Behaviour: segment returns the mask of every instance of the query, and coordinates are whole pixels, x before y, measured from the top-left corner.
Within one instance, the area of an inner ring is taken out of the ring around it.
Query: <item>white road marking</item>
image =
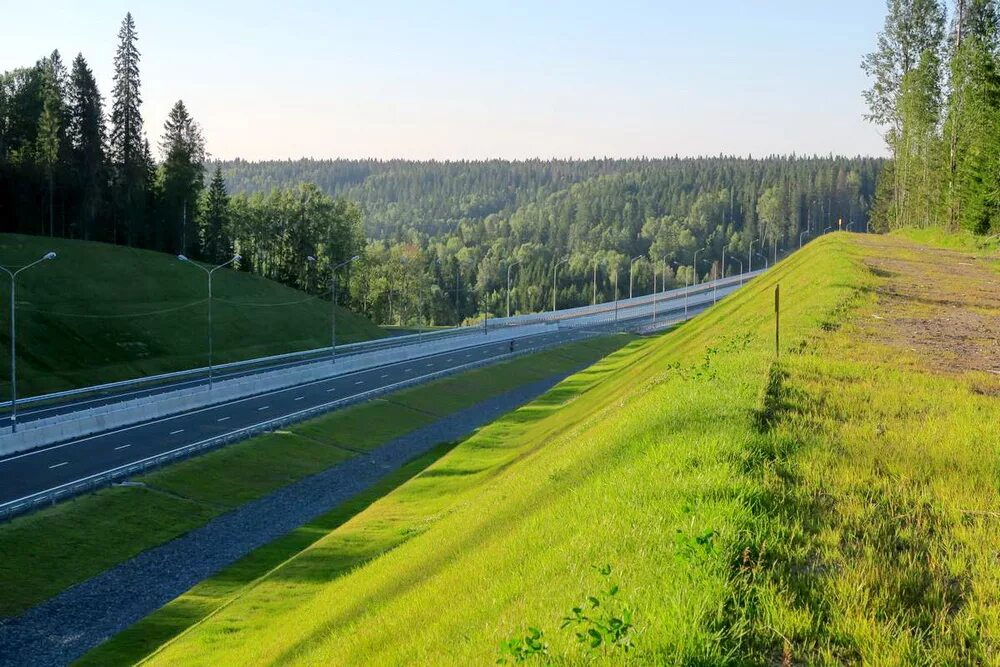
[[[407,368],[403,370],[408,373],[412,372],[412,368]]]
[[[265,405],[257,408],[258,411],[262,411],[268,409],[269,407],[269,405]]]
[[[354,383],[355,385],[359,385],[364,384],[364,382],[363,380],[359,380]]]
[[[306,397],[302,396],[297,396],[299,397],[295,397],[294,400],[297,401],[303,400]]]
[[[218,419],[217,418],[217,422],[221,422],[229,420],[230,418],[229,416],[225,416]]]
[[[331,388],[327,390],[327,393],[331,393],[337,390],[335,389],[337,388]]]
[[[49,469],[52,469],[67,465],[68,465],[68,461],[65,461],[51,466],[49,466]]]
[[[433,365],[432,363],[428,363],[427,362],[426,367],[432,367]]]
[[[180,429],[170,432],[170,435],[174,435],[179,434],[184,432],[184,429]]]
[[[120,446],[113,448],[116,450],[121,450],[126,448],[131,447],[131,444],[128,444]]]
[[[388,377],[388,374],[383,374],[380,376],[382,380]]]

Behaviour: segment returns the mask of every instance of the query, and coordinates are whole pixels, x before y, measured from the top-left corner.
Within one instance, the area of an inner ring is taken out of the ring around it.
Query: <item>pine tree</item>
[[[183,101],[178,101],[171,110],[165,123],[160,148],[163,159],[159,174],[160,198],[160,220],[161,226],[156,245],[159,249],[188,254],[197,240],[197,230],[195,210],[203,186],[205,150],[200,128],[190,115]]]
[[[79,211],[76,217],[80,235],[87,240],[94,238],[107,238],[97,228],[97,221],[104,199],[107,180],[105,151],[106,139],[102,99],[92,72],[82,54],[78,54],[73,63],[70,83],[68,136],[71,146],[74,180],[78,194]]]
[[[226,261],[232,254],[232,245],[228,237],[229,215],[229,198],[221,169],[217,166],[206,194],[202,205],[203,217],[201,225],[201,255],[207,262],[220,263]]]
[[[59,161],[60,136],[62,132],[61,119],[62,115],[61,102],[57,85],[50,69],[46,71],[43,98],[43,110],[39,122],[36,141],[38,161],[45,171],[48,191],[48,236],[54,236],[54,202],[55,174]]]
[[[127,12],[119,32],[119,44],[114,61],[114,81],[109,152],[114,172],[116,207],[116,215],[124,224],[125,230],[114,229],[114,241],[119,242],[122,232],[126,243],[133,245],[145,212],[144,142],[142,118],[140,111],[141,101],[139,71],[140,54],[136,45],[138,38],[133,17]]]

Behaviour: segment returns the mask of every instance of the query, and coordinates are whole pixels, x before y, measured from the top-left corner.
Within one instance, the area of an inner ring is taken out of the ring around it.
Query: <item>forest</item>
[[[653,290],[760,267],[808,239],[833,229],[867,227],[884,161],[880,158],[803,156],[461,161],[358,160],[212,161],[206,153],[206,137],[182,99],[173,106],[154,150],[143,126],[138,28],[130,13],[119,27],[112,92],[107,103],[82,53],[67,67],[59,51],[0,75],[0,231],[99,241],[151,249],[220,264],[239,254],[235,267],[317,294],[330,295],[336,270],[338,300],[381,323],[407,326],[457,324],[491,314],[530,312],[612,299]]]
[[[878,35],[875,49],[862,64],[872,83],[865,93],[871,121],[883,130],[892,157],[881,180],[871,219],[877,230],[935,226],[955,230],[961,228],[980,234],[1000,232],[1000,9],[997,0],[955,0],[950,6],[940,0],[888,0],[884,29]]]

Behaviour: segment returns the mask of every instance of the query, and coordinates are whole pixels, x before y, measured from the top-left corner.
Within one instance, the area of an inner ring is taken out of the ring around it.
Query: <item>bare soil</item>
[[[1000,274],[997,270],[999,258],[959,251],[927,247],[894,237],[863,236],[860,243],[875,255],[864,260],[870,270],[882,279],[876,288],[879,303],[872,320],[882,326],[865,327],[868,334],[882,343],[905,348],[916,355],[920,363],[932,371],[949,374],[984,372],[1000,377]],[[985,393],[994,393],[994,382],[983,386]]]

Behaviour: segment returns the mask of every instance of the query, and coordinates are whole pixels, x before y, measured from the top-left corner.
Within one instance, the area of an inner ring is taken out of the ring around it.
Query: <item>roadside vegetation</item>
[[[18,277],[18,387],[21,397],[207,365],[207,285],[205,273],[167,254],[83,241],[4,234],[0,236],[0,265],[23,266],[54,250],[58,258],[35,267]],[[213,316],[214,360],[216,364],[320,347],[330,345],[330,302],[247,273],[225,269],[215,273]],[[385,334],[369,320],[338,307],[337,336],[340,344],[381,337]],[[9,394],[10,357],[0,354],[0,397]],[[0,347],[9,350],[9,308],[0,308]]]
[[[1000,651],[995,480],[998,436],[996,350],[974,334],[978,317],[997,319],[996,264],[965,250],[926,249],[900,237],[863,238],[837,234],[816,241],[711,310],[667,336],[627,347],[473,435],[418,474],[265,575],[226,593],[225,604],[152,655],[153,664],[483,664],[492,662],[682,664],[948,664],[987,662]],[[773,284],[782,288],[782,356],[773,356]],[[931,337],[931,346],[916,341],[947,310],[955,336]],[[930,281],[916,278],[930,266]],[[969,300],[992,289],[992,298]]]
[[[189,459],[132,480],[140,485],[107,488],[0,525],[0,581],[4,585],[0,603],[0,618],[14,616],[70,586],[87,579],[143,551],[185,533],[238,506],[420,428],[457,411],[516,388],[590,363],[631,340],[627,335],[613,335],[558,347],[408,389]]]

